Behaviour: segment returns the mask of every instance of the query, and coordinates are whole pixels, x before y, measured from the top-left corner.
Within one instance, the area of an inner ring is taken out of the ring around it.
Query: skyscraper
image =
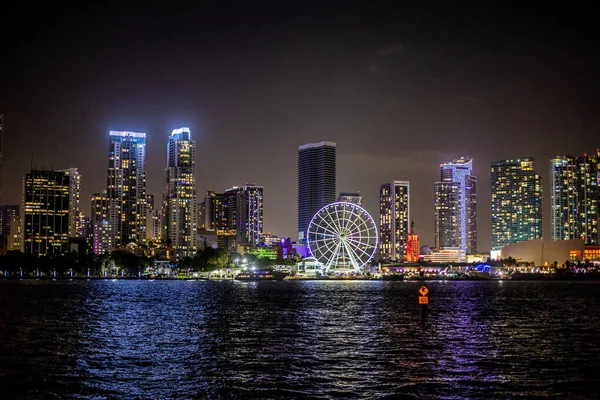
[[[167,148],[167,167],[165,171],[164,226],[167,242],[174,248],[177,259],[196,254],[196,230],[197,222],[195,176],[195,151],[196,145],[195,141],[191,140],[190,128],[184,127],[172,131]]]
[[[70,178],[65,172],[37,170],[33,170],[25,176],[23,197],[24,201],[24,252],[36,255],[58,255],[67,251],[70,225]]]
[[[107,177],[108,220],[112,234],[112,245],[116,247],[122,247],[131,242],[142,243],[145,239],[145,230],[146,226],[144,213],[140,212],[145,205],[146,199],[146,173],[145,169],[146,149],[146,134],[142,133],[122,131],[110,131],[109,152],[109,162]]]
[[[566,240],[578,238],[584,238],[586,244],[598,244],[598,205],[599,199],[598,172],[598,160],[600,153],[592,155],[585,154],[581,157],[563,156],[550,160],[550,192],[552,240]]]
[[[108,213],[108,200],[106,192],[102,193],[96,193],[92,194],[91,199],[91,212],[90,217],[91,221],[106,220]]]
[[[415,233],[414,228],[414,221],[411,221],[410,229],[409,233],[407,237],[406,248],[406,261],[410,262],[414,262],[419,261],[420,254],[419,241],[419,236]]]
[[[472,173],[472,159],[464,157],[440,164],[441,181],[434,183],[434,225],[435,245],[437,249],[458,248],[462,255],[477,253],[476,202],[476,185],[477,179]]]
[[[205,208],[204,218],[205,230],[217,232],[217,243],[219,248],[226,249],[231,252],[236,250],[235,246],[236,238],[235,219],[232,224],[229,224],[229,211],[227,203],[227,197],[222,193],[217,193],[212,190],[208,190],[204,199]]]
[[[225,195],[227,203],[227,209],[228,229],[236,231],[236,245],[243,244],[251,244],[256,245],[261,241],[263,232],[263,187],[252,184],[247,184],[243,186],[234,187],[225,191]]]
[[[394,181],[380,185],[380,236],[379,247],[380,257],[386,260],[397,261],[404,261],[406,258],[406,253],[407,235],[409,234],[410,208],[410,182],[406,181]]]
[[[19,205],[0,205],[0,236],[4,237],[5,239],[9,236],[11,224],[13,219],[19,216]]]
[[[319,143],[312,143],[303,145],[298,148],[298,236],[300,241],[304,242],[306,233],[309,225],[313,217],[320,209],[326,205],[336,201],[336,143],[324,141]]]
[[[3,143],[4,123],[4,115],[0,113],[0,204],[2,204],[2,169],[3,149]]]
[[[492,224],[492,250],[498,250],[510,244],[540,238],[542,234],[542,181],[540,176],[535,172],[533,156],[519,159],[495,161],[491,163]]]
[[[81,176],[77,168],[67,168],[69,169],[58,170],[58,172],[62,172],[66,175],[70,177],[69,182],[70,182],[69,197],[69,238],[81,237],[79,235],[83,228],[80,226],[81,222],[80,215],[80,203],[81,181]]]

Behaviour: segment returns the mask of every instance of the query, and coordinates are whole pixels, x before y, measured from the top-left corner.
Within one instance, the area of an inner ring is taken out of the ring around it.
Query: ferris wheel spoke
[[[327,265],[326,270],[327,272],[330,268],[331,269],[332,264],[339,259],[339,253],[341,245],[341,242],[338,242],[336,247],[332,254],[332,255],[328,261],[328,265]]]
[[[358,261],[356,255],[347,242],[346,243],[345,241],[344,246],[352,263],[354,269],[357,270],[362,266],[362,263]]]
[[[330,232],[329,234],[330,234],[337,237],[338,233],[333,226],[324,219],[321,219],[322,224],[315,224],[316,226],[316,230],[321,229],[325,231]],[[328,228],[323,225],[324,224],[328,224]]]
[[[335,219],[332,218],[331,215],[327,209],[326,211],[327,213],[330,221],[324,218],[322,218],[322,221],[328,226],[330,231],[337,236],[338,235],[340,230],[338,226],[335,225]]]
[[[360,246],[364,246],[372,248],[375,248],[376,246],[374,244],[362,242],[362,241],[351,239],[353,238],[351,238],[346,239],[350,242],[360,244]]]
[[[348,243],[351,248],[355,249],[363,253],[367,258],[371,258],[371,255],[357,245],[352,243]]]
[[[338,233],[341,231],[341,227],[339,223],[339,219],[337,213],[337,209],[336,212],[336,218],[333,218],[329,210],[329,208],[326,208],[326,211],[333,224],[336,228]]]

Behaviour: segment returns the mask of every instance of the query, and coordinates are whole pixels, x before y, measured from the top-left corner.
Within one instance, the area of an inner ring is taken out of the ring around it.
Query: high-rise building
[[[319,143],[312,143],[303,145],[298,148],[298,237],[301,242],[305,242],[305,237],[309,224],[313,217],[320,209],[326,205],[336,201],[336,143],[324,141]]]
[[[24,252],[36,255],[58,255],[67,251],[70,225],[70,176],[63,172],[55,171],[33,170],[25,176],[23,197],[24,201]]]
[[[196,238],[197,222],[195,176],[195,153],[196,143],[191,138],[189,128],[184,127],[172,131],[168,144],[167,159],[167,167],[165,171],[164,224],[167,242],[173,247],[177,258],[181,258],[196,254]]]
[[[147,198],[145,210],[146,218],[146,242],[160,242],[163,238],[163,229],[164,225],[162,209],[159,204],[155,202],[155,194],[148,194]]]
[[[419,239],[418,235],[414,232],[414,221],[411,221],[410,230],[409,234],[407,235],[406,248],[406,262],[414,262],[419,261],[420,255]]]
[[[10,235],[8,236],[7,247],[7,251],[19,251],[23,252],[24,248],[24,243],[23,221],[20,216],[17,216],[12,219],[10,229]]]
[[[245,184],[247,185],[232,188],[225,191],[225,195],[227,203],[227,209],[228,229],[236,231],[236,245],[245,244],[250,244],[257,245],[262,240],[263,226],[263,187],[252,184]]]
[[[110,253],[113,247],[112,244],[112,231],[108,220],[104,219],[105,220],[93,220],[91,224],[92,226],[92,249],[94,254],[99,255],[107,253]]]
[[[410,209],[410,182],[406,181],[393,181],[380,186],[380,231],[379,252],[382,259],[394,261],[404,261],[406,258],[406,250],[407,236],[409,233]]]
[[[2,202],[2,169],[3,149],[3,144],[4,124],[4,115],[0,113],[0,205]]]
[[[542,238],[542,179],[535,171],[533,157],[517,159],[496,161],[491,163],[492,224],[492,250],[498,250],[510,244],[535,239]]]
[[[87,238],[89,233],[90,223],[90,218],[82,213],[80,213],[79,216],[79,222],[78,224],[79,228],[78,235],[75,237],[82,238]]]
[[[70,168],[66,169],[58,170],[58,172],[62,172],[66,175],[70,177],[69,202],[69,238],[81,237],[79,235],[82,228],[80,225],[80,204],[81,182],[81,174],[79,173],[77,168]]]
[[[233,223],[229,224],[230,219],[227,198],[224,193],[217,193],[212,190],[208,190],[204,199],[204,222],[206,231],[212,231],[216,232],[217,238],[217,244],[219,248],[227,249],[230,252],[236,251],[236,238],[235,219],[233,219]]]
[[[12,221],[14,218],[19,216],[19,205],[0,205],[0,236],[7,238],[10,233],[10,229]]]
[[[203,201],[198,203],[197,206],[197,229],[200,230],[205,230],[205,204],[204,199]]]
[[[143,211],[146,200],[146,172],[145,168],[146,150],[146,134],[142,133],[123,131],[109,131],[109,164],[107,174],[107,192],[108,204],[107,217],[112,234],[112,246],[117,247],[123,247],[131,242],[141,243],[145,242],[146,217]]]
[[[437,249],[442,250],[452,248],[459,248],[461,256],[477,253],[476,202],[476,185],[477,179],[472,173],[472,159],[464,157],[440,164],[441,174],[441,181],[434,183],[434,227],[435,245]]]
[[[108,219],[108,200],[106,192],[102,193],[96,193],[92,194],[91,199],[91,212],[90,217],[91,221],[104,220]]]
[[[550,192],[552,240],[566,240],[578,238],[584,238],[585,244],[594,245],[599,243],[598,232],[598,217],[599,189],[598,180],[599,176],[598,161],[600,153],[589,155],[585,154],[581,157],[565,156],[553,158],[550,162]]]
[[[363,200],[362,197],[359,192],[347,193],[349,192],[341,192],[338,197],[338,201],[342,202],[346,202],[353,203],[362,207]]]

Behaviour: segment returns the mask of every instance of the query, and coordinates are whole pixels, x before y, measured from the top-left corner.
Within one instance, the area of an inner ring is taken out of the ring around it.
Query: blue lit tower
[[[306,233],[311,220],[316,213],[324,206],[336,201],[336,143],[324,141],[319,143],[312,143],[303,145],[298,148],[298,232],[299,240],[304,242]]]
[[[131,242],[141,243],[145,241],[146,217],[144,212],[146,199],[146,172],[145,168],[146,150],[146,133],[119,131],[109,131],[109,164],[107,172],[107,190],[108,208],[107,213],[112,239],[112,245],[116,248],[123,247]]]
[[[491,163],[492,226],[492,250],[498,250],[510,244],[541,238],[542,234],[542,181],[540,176],[535,172],[533,156],[517,159],[496,161]]]
[[[196,142],[191,139],[190,128],[183,127],[172,131],[167,148],[167,166],[165,170],[164,226],[167,242],[174,248],[176,257],[181,258],[194,255],[196,251],[196,229],[197,231],[195,164]]]
[[[460,249],[462,254],[474,254],[477,250],[476,205],[476,188],[477,178],[472,173],[472,158],[463,158],[440,164],[441,174],[441,181],[434,183],[434,224],[435,244],[437,249],[454,248]]]

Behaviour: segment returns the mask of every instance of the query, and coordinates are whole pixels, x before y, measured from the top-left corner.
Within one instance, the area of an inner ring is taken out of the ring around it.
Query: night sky
[[[499,159],[533,155],[545,182],[544,228],[548,236],[548,160],[554,155],[593,152],[600,144],[600,61],[595,12],[568,3],[572,10],[483,5],[478,8],[450,5],[441,7],[429,2],[422,6],[400,8],[393,2],[232,2],[216,1],[194,6],[166,2],[159,5],[81,5],[76,9],[61,9],[57,2],[43,8],[3,9],[0,73],[0,113],[5,114],[4,203],[20,204],[21,178],[29,170],[31,151],[37,168],[78,167],[83,175],[82,210],[89,215],[89,194],[105,189],[109,130],[130,130],[148,133],[147,192],[161,196],[167,138],[174,127],[189,126],[197,143],[197,180],[199,199],[209,187],[218,191],[246,182],[264,185],[265,231],[296,238],[297,217],[297,146],[326,139],[338,143],[338,191],[362,191],[365,207],[378,219],[378,185],[394,179],[411,181],[412,212],[422,244],[433,244],[433,182],[439,179],[439,163],[461,156],[473,156],[478,183],[479,250],[488,251],[491,244],[489,162]]]

